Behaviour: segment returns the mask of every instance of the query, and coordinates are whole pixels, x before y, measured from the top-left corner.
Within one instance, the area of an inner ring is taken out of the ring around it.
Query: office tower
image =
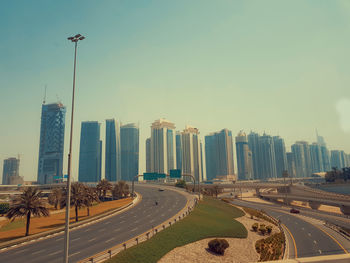
[[[347,160],[346,155],[344,151],[340,151],[340,155],[341,163],[342,167],[340,168],[343,168],[347,166]]]
[[[304,149],[303,145],[299,143],[296,143],[291,146],[291,149],[294,156],[295,165],[296,173],[296,177],[305,177],[307,176],[306,169],[304,153]]]
[[[190,174],[195,177],[196,181],[199,182],[203,181],[202,170],[201,144],[198,129],[187,125],[181,134],[182,154],[182,174]]]
[[[182,171],[182,149],[181,134],[178,130],[176,133],[176,165],[177,169],[181,169]]]
[[[340,151],[336,150],[332,150],[331,153],[331,167],[334,168],[340,169],[344,167],[342,160],[341,153]]]
[[[113,182],[121,180],[121,162],[120,139],[120,130],[119,125],[117,120],[111,119],[106,119],[106,130],[105,153],[105,179]]]
[[[236,151],[237,161],[238,179],[241,180],[251,180],[255,177],[253,177],[252,156],[252,153],[249,148],[248,144],[248,140],[246,134],[242,131],[241,130],[235,138],[236,142]]]
[[[151,127],[151,172],[170,174],[169,173],[171,169],[176,169],[176,146],[175,129],[175,125],[169,121],[165,119],[159,119],[154,122]]]
[[[205,147],[206,169],[206,174],[207,180],[211,180],[218,176],[234,175],[234,168],[233,149],[232,132],[227,129],[222,130],[205,136]]]
[[[202,173],[203,181],[206,181],[207,180],[206,173],[206,172],[203,168],[204,163],[203,158],[203,144],[201,140],[200,145],[200,149],[201,161],[201,165]]]
[[[275,155],[276,169],[277,177],[281,178],[283,173],[283,172],[287,170],[287,164],[286,151],[285,146],[284,139],[278,136],[274,136],[273,139],[274,149]]]
[[[101,172],[102,142],[100,139],[100,124],[96,121],[89,121],[85,122],[82,122],[81,127],[80,147],[79,162],[79,182],[97,182],[101,180]]]
[[[292,152],[288,152],[286,153],[287,163],[287,169],[289,177],[292,177],[290,178],[296,177],[296,169],[295,165],[294,154]]]
[[[322,158],[322,163],[323,171],[329,171],[331,170],[330,159],[330,155],[328,149],[327,149],[325,141],[323,137],[318,135],[317,129],[316,131],[316,135],[317,143],[320,147],[321,154]]]
[[[151,172],[151,138],[147,138],[146,141],[146,172],[149,173]]]
[[[311,162],[310,147],[308,143],[309,142],[303,141],[298,141],[295,143],[301,144],[303,147],[304,154],[305,168],[305,177],[308,177],[312,175],[312,166]]]
[[[324,170],[322,157],[321,146],[317,143],[312,143],[310,146],[310,153],[311,159],[312,173],[314,173],[323,172]]]
[[[60,103],[55,103],[51,104],[43,104],[42,107],[41,119],[40,138],[39,154],[38,167],[38,175],[37,180],[39,184],[49,184],[54,183],[57,179],[62,178],[63,162],[64,140],[65,122],[65,118],[66,108]]]
[[[250,151],[251,149],[252,155],[253,171],[254,179],[261,179],[261,155],[259,154],[260,150],[259,145],[259,134],[252,132],[248,135],[248,144]]]
[[[127,181],[132,181],[139,173],[138,166],[139,168],[139,127],[135,124],[131,123],[131,124],[122,125],[120,129],[121,166],[121,176],[122,180]]]
[[[258,141],[260,150],[259,155],[260,153],[261,163],[261,175],[260,179],[266,180],[267,179],[273,178],[277,178],[275,156],[274,145],[272,137],[264,133],[264,135],[259,137]]]
[[[5,185],[16,185],[23,184],[23,177],[19,176],[19,168],[20,160],[16,158],[7,158],[9,159],[5,159],[3,165],[3,171],[2,184]]]

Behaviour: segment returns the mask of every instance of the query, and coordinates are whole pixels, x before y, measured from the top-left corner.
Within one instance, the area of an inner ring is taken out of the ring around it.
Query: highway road
[[[231,203],[248,207],[260,210],[262,209],[269,215],[282,221],[280,222],[285,225],[287,229],[287,236],[290,245],[288,258],[296,258],[329,255],[343,254],[349,252],[350,252],[350,242],[335,231],[324,226],[320,218],[313,218],[302,216],[303,212],[299,215],[292,214],[289,212],[289,208],[284,208],[277,205],[270,205],[250,202],[239,200],[235,200]]]
[[[106,219],[97,223],[88,225],[84,227],[72,230],[70,236],[70,253],[69,262],[76,262],[85,258],[122,243],[160,224],[178,213],[181,209],[185,207],[187,200],[185,196],[175,191],[167,190],[162,192],[155,188],[136,185],[135,190],[142,195],[142,199],[140,203],[134,207],[122,213]],[[62,262],[63,258],[64,236],[61,234],[50,238],[41,240],[22,246],[1,251],[0,254],[0,262],[13,263],[24,262],[28,263],[45,262]],[[159,205],[154,205],[156,200]]]

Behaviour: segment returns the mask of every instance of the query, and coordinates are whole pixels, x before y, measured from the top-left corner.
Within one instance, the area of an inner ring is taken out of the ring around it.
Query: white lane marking
[[[135,228],[130,231],[133,232],[137,230],[139,228]]]
[[[165,215],[166,214],[161,214],[161,217],[164,217]]]
[[[89,228],[84,231],[85,232],[87,232],[91,230],[91,228],[90,230]]]
[[[317,242],[316,240],[313,241],[315,245]]]
[[[150,217],[152,215],[150,214],[145,217]]]
[[[88,242],[91,242],[97,239],[95,238],[90,239]]]
[[[305,229],[303,226],[302,228],[303,232]]]
[[[120,224],[125,223],[125,221],[121,221]]]
[[[155,221],[153,218],[150,222],[151,223]]]
[[[298,224],[296,221],[295,224]]]
[[[29,249],[22,249],[20,250],[15,252],[14,254],[17,254],[22,253],[28,250]]]
[[[80,239],[80,237],[74,239],[72,239],[72,243],[73,242]]]
[[[80,251],[77,252],[70,255],[68,256],[70,257],[76,255],[80,253]]]
[[[116,228],[118,229],[113,230],[113,232],[117,232],[122,228]]]
[[[99,230],[98,231],[98,232],[102,232],[106,230],[104,228]]]
[[[51,256],[57,254],[62,253],[62,250],[60,250],[49,254],[49,256]]]
[[[63,240],[63,237],[59,238],[55,241],[59,241]]]
[[[33,255],[38,254],[46,251],[45,250],[44,248],[43,250],[41,250],[34,252],[30,253]]]
[[[108,221],[104,223],[106,225],[111,223],[112,222]]]
[[[105,241],[105,243],[107,243],[115,239],[113,238],[110,239]]]
[[[320,250],[318,250],[319,254],[322,254],[322,251]]]

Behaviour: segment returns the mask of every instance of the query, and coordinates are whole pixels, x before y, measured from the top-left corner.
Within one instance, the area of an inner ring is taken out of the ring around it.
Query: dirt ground
[[[49,217],[35,217],[31,218],[29,233],[32,234],[54,229],[55,228],[64,225],[65,219],[65,210],[64,209],[60,210],[51,210],[50,213],[51,213]],[[112,201],[99,203],[100,204],[90,207],[90,217],[125,205],[131,202],[132,200],[130,197],[125,199]],[[18,228],[1,232],[1,228],[10,222],[7,218],[6,220],[0,221],[0,242],[4,242],[16,238],[23,237],[25,234],[25,226]],[[80,220],[88,218],[87,215],[87,208],[83,208],[78,211],[79,219]],[[75,222],[75,212],[73,207],[70,211],[70,222]],[[15,219],[18,220],[24,220],[22,219]]]
[[[260,234],[251,230],[253,224],[255,223],[268,225],[272,225],[273,227],[272,233],[278,233],[280,229],[270,223],[260,219],[252,219],[247,215],[236,219],[244,225],[248,231],[248,237],[244,239],[234,238],[225,238],[229,244],[229,248],[226,249],[224,256],[219,256],[207,251],[209,241],[213,239],[213,238],[204,239],[181,247],[175,248],[158,261],[158,263],[200,263],[204,262],[208,263],[225,262],[229,263],[244,262],[257,262],[259,259],[259,255],[255,249],[255,244],[257,240],[268,237],[268,235],[263,236]]]

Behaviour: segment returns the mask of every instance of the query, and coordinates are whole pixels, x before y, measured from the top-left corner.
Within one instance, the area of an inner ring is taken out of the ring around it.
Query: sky
[[[279,135],[285,139],[287,151],[296,140],[315,141],[315,129],[324,137],[330,150],[337,149],[350,153],[350,1],[278,1],[181,0],[95,1],[89,0],[63,1],[45,0],[30,1],[18,0],[3,0],[0,9],[0,118],[0,171],[2,171],[3,159],[19,155],[21,159],[20,174],[27,180],[36,180],[37,175],[41,106],[47,85],[47,103],[61,101],[67,108],[65,141],[64,172],[67,166],[71,103],[74,46],[66,38],[79,33],[86,37],[78,46],[76,97],[73,143],[73,177],[77,179],[81,121],[97,121],[101,122],[101,138],[104,143],[105,119],[114,118],[125,124],[133,122],[140,124],[140,174],[145,170],[145,139],[150,136],[150,125],[156,119],[165,118],[175,123],[177,130],[183,130],[187,124],[198,128],[204,142],[204,136],[227,127],[236,135],[240,130]]]

